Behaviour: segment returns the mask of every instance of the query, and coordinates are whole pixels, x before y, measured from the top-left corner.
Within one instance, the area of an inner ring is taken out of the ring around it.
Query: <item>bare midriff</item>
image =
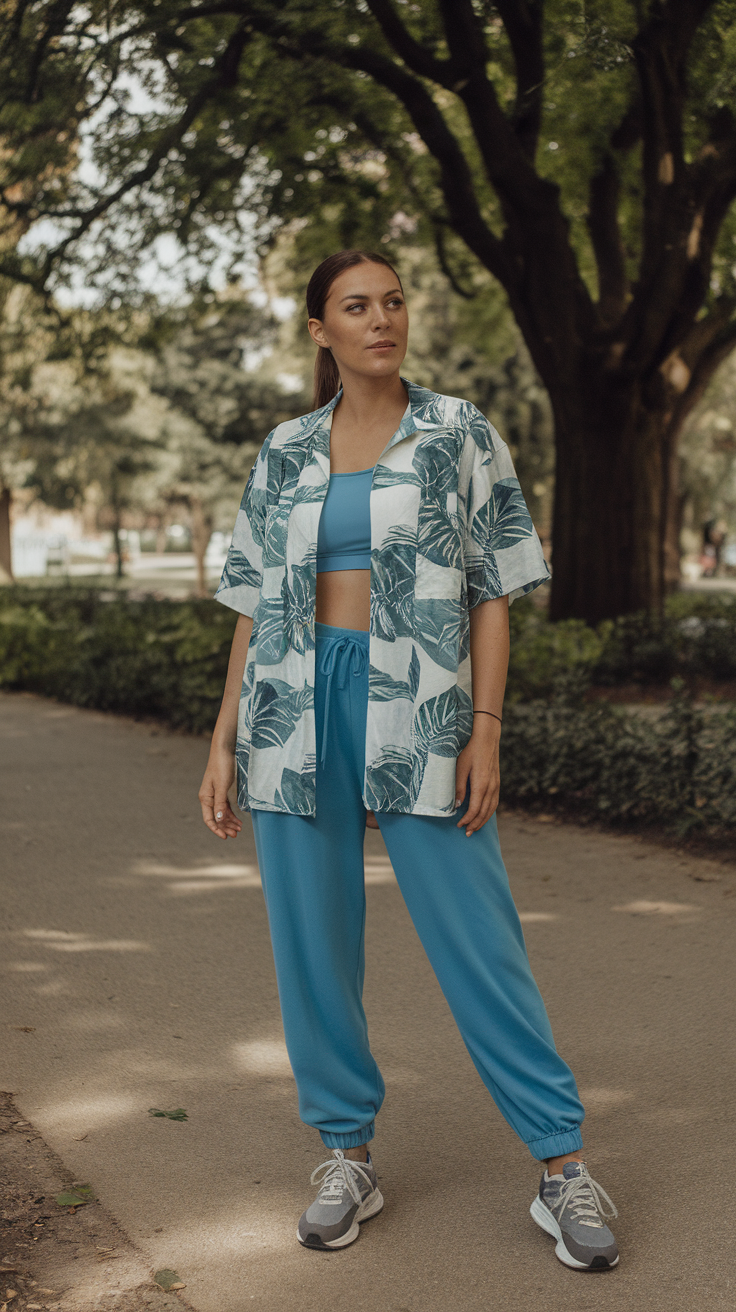
[[[365,569],[324,571],[317,574],[316,598],[316,621],[338,627],[357,629],[368,631],[370,626],[370,569]]]

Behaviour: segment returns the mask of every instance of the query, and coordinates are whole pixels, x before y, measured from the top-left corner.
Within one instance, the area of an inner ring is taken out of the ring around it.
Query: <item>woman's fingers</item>
[[[216,825],[220,828],[224,830],[226,836],[235,837],[242,827],[241,821],[235,815],[230,806],[227,796],[223,799],[215,800],[214,812]]]
[[[459,824],[466,829],[466,837],[482,827],[494,813],[497,805],[499,793],[499,781],[490,777],[483,783],[474,784],[473,778],[471,773],[471,795],[468,809]]]
[[[224,779],[218,779],[206,772],[199,794],[203,820],[209,829],[219,838],[236,837],[242,827],[241,821],[236,817],[231,808],[227,797],[228,785]]]

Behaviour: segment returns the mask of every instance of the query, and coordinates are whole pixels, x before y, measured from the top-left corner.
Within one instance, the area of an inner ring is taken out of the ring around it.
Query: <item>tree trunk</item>
[[[11,535],[10,514],[12,494],[8,487],[3,487],[0,491],[0,574],[6,575],[9,582],[13,582]]]
[[[208,597],[210,593],[207,584],[205,565],[205,557],[213,528],[213,517],[204,507],[200,499],[193,496],[190,501],[192,544],[195,557],[196,573],[196,596],[203,598]]]
[[[567,397],[553,396],[556,422],[556,477],[550,618],[580,617],[590,623],[641,610],[660,611],[674,570],[665,548],[673,542],[667,528],[672,519],[673,490],[676,486],[676,451],[670,414],[644,405],[638,383],[600,384],[600,377],[579,382]]]
[[[124,564],[121,534],[122,522],[122,509],[117,469],[113,470],[111,481],[111,505],[113,520],[114,549],[116,557],[116,577],[121,580],[124,576]]]

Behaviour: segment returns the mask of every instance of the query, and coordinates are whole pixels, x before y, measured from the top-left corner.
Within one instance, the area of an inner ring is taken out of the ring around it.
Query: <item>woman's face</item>
[[[371,377],[384,378],[398,372],[407,350],[408,316],[405,301],[395,273],[384,265],[366,262],[352,267],[340,274],[332,283],[321,320],[312,318],[308,322],[309,331],[317,345],[330,348],[343,380],[351,374]]]

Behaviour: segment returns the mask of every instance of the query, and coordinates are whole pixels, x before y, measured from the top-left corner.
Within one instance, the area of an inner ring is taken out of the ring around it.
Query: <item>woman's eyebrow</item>
[[[341,298],[341,302],[348,299],[355,300],[367,300],[371,298],[366,294],[356,293],[354,294],[349,294]],[[384,292],[384,297],[398,294],[401,294],[401,289],[397,287],[385,293]]]

